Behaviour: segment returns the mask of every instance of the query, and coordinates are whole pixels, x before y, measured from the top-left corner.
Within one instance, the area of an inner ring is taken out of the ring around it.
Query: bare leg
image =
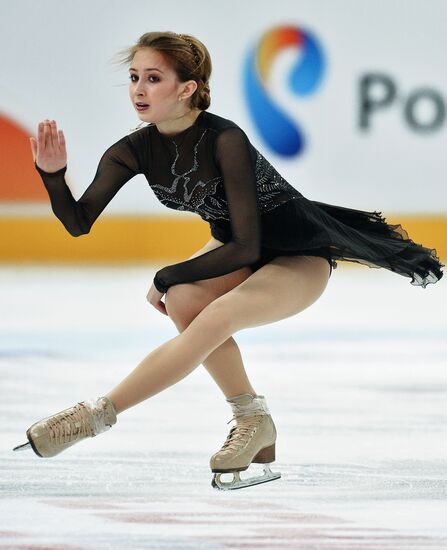
[[[297,256],[283,257],[279,256],[261,268],[245,281],[207,306],[189,325],[182,333],[155,349],[116,387],[107,394],[115,406],[117,414],[160,392],[183,378],[192,371],[233,334],[240,329],[268,324],[293,315],[306,308],[318,298],[326,287],[329,275],[329,268],[326,259],[315,257]]]
[[[213,351],[208,356],[202,363],[227,398],[245,393],[249,393],[254,396],[257,395],[249,380],[245,370],[239,347],[233,337],[230,337]],[[197,297],[191,294],[190,299],[182,302],[195,303],[199,311],[194,311],[194,307],[189,307],[186,311],[179,307],[176,309],[172,304],[170,307],[170,316],[181,334],[185,329],[205,306],[212,301],[212,297],[208,297],[207,293],[202,293],[199,304]]]
[[[227,398],[245,393],[256,396],[257,394],[249,380],[245,370],[240,350],[233,337],[230,337],[207,357],[203,364],[209,373],[220,388]]]
[[[228,339],[232,331],[230,326],[218,319],[210,320],[210,314],[202,312],[181,334],[171,339],[154,350],[140,362],[138,366],[119,384],[106,395],[113,403],[118,414],[133,406],[158,393],[181,380],[203,362],[210,353]]]
[[[215,278],[204,280],[194,284],[175,285],[166,296],[165,304],[170,318],[181,334],[185,329],[203,309],[213,301],[234,288],[252,275],[253,270],[247,266],[225,275]],[[245,370],[240,350],[234,338],[230,337],[222,344],[208,355],[203,365],[207,370],[227,398],[246,393],[256,396],[257,395],[249,380]],[[225,244],[213,237],[204,245],[204,247],[192,255],[189,260]]]

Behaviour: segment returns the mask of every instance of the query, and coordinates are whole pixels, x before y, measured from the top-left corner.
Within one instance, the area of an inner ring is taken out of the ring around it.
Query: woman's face
[[[174,118],[185,111],[185,106],[189,107],[187,98],[179,102],[179,97],[191,96],[198,85],[193,81],[179,82],[177,75],[160,53],[152,48],[142,48],[135,53],[129,71],[129,95],[134,107],[142,121],[156,123]],[[137,111],[136,103],[144,103],[149,106],[143,111]]]

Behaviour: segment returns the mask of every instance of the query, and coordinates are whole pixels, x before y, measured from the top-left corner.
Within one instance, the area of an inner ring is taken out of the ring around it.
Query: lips
[[[149,105],[147,103],[143,103],[137,102],[139,103],[135,103],[135,109],[140,113],[144,112],[142,111],[146,111],[149,109]]]

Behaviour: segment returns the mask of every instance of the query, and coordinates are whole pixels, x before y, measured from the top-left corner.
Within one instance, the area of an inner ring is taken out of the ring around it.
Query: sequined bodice
[[[161,203],[169,208],[197,213],[206,221],[230,220],[229,208],[225,190],[224,179],[214,159],[214,142],[219,132],[230,126],[231,122],[211,114],[202,112],[208,116],[205,121],[173,138],[169,138],[160,134],[153,124],[138,132],[147,132],[138,136],[130,135],[132,139],[146,140],[146,149],[150,152],[143,170],[152,189]],[[282,177],[260,152],[249,143],[252,163],[251,168],[255,173],[258,202],[261,213],[268,212],[292,198],[297,198],[303,196]],[[240,166],[240,184],[243,185],[245,167]],[[142,150],[140,142],[137,149]],[[236,164],[239,159],[233,159]]]

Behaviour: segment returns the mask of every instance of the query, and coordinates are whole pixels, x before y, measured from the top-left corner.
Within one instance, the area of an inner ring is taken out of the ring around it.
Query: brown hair
[[[212,69],[210,54],[204,44],[193,36],[166,31],[167,32],[148,32],[142,35],[134,45],[118,52],[118,64],[129,64],[138,50],[147,47],[152,48],[162,54],[170,63],[178,78],[182,83],[193,79],[197,84],[197,88],[190,98],[191,108],[197,108],[205,111],[211,104],[209,81]]]

